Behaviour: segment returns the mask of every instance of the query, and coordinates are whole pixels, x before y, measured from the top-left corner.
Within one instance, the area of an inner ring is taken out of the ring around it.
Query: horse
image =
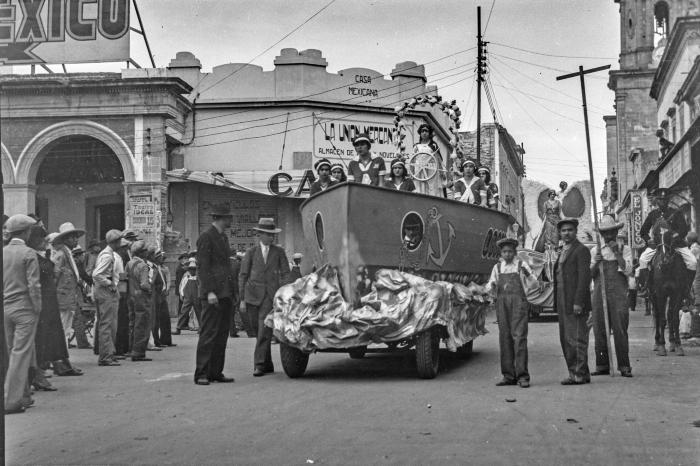
[[[685,286],[687,273],[683,259],[671,246],[669,241],[664,241],[664,244],[657,247],[655,254],[649,265],[650,269],[649,279],[647,286],[652,298],[655,329],[655,349],[661,357],[666,355],[664,335],[666,325],[668,322],[670,351],[677,351],[678,356],[683,354],[679,332],[680,319],[679,314],[685,293]]]

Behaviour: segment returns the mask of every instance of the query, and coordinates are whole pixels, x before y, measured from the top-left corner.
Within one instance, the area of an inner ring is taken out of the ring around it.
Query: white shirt
[[[632,276],[634,272],[632,254],[631,250],[627,245],[623,245],[622,253],[625,264],[625,269],[618,267],[618,271],[627,276]],[[616,261],[615,255],[610,247],[605,244],[602,248],[602,256],[604,261]],[[596,265],[595,257],[598,251],[598,247],[595,245],[591,252],[591,265]]]
[[[265,264],[267,261],[269,250],[269,245],[265,245],[261,242],[260,244],[261,250]]]
[[[494,265],[491,275],[485,286],[487,292],[490,292],[497,284],[499,276],[498,267],[500,263],[501,273],[507,274],[508,273],[519,273],[519,259],[516,257],[511,263],[507,263],[502,257],[498,263]],[[528,272],[520,275],[521,281],[524,289],[534,281],[536,280],[532,273],[531,269],[527,262],[522,261],[522,268],[524,272]]]

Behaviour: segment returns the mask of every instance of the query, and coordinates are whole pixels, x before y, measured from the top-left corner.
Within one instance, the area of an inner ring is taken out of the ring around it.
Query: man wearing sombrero
[[[59,309],[66,339],[70,339],[72,333],[74,332],[78,348],[92,348],[86,336],[83,318],[80,312],[80,302],[82,298],[82,292],[80,288],[80,272],[71,252],[78,244],[78,239],[84,235],[84,230],[76,229],[72,223],[67,222],[60,225],[58,233],[54,238],[52,244],[54,251],[51,258],[55,265],[55,276]]]
[[[274,218],[260,218],[258,224],[254,229],[258,232],[259,244],[247,250],[241,264],[239,279],[239,290],[241,294],[240,312],[249,316],[251,329],[257,336],[254,358],[254,376],[258,377],[274,371],[271,354],[272,329],[266,326],[264,322],[267,315],[272,311],[274,295],[281,286],[289,283],[290,267],[285,251],[282,247],[273,244],[276,235],[283,230],[276,228]]]
[[[628,335],[629,311],[627,303],[628,277],[633,275],[632,253],[630,248],[617,240],[617,233],[625,224],[616,222],[612,216],[605,215],[600,222],[598,230],[602,236],[603,244],[600,250],[597,245],[592,249],[591,274],[593,278],[594,288],[592,298],[592,306],[593,328],[595,340],[596,370],[590,375],[609,375],[610,369],[606,330],[603,307],[600,269],[602,265],[605,281],[605,288],[610,327],[613,331],[618,369],[623,377],[632,377],[631,367],[628,354],[629,350]]]
[[[376,157],[372,158],[372,154],[370,151],[372,142],[366,133],[361,133],[354,138],[352,142],[359,158],[350,162],[348,166],[348,181],[353,181],[358,183],[376,186],[382,186],[384,177],[386,173],[385,161],[380,157]]]
[[[326,158],[322,158],[315,163],[314,166],[319,177],[319,179],[313,183],[310,188],[310,195],[312,196],[338,183],[331,176],[331,163]]]

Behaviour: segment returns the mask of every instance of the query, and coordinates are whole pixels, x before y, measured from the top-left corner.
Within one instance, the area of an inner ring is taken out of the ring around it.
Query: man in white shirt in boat
[[[462,202],[479,205],[484,207],[488,207],[487,200],[487,187],[481,178],[475,175],[476,169],[476,163],[471,159],[466,159],[462,164],[463,177],[458,180],[454,183],[454,198]]]
[[[376,186],[383,186],[386,173],[385,161],[380,157],[376,157],[372,158],[371,147],[371,141],[366,133],[362,133],[353,139],[353,145],[359,157],[358,161],[350,161],[348,168],[348,181],[353,181],[358,183]]]
[[[497,243],[501,251],[501,259],[493,268],[490,278],[486,285],[487,290],[491,291],[495,298],[499,331],[500,362],[503,378],[496,386],[518,385],[522,388],[527,388],[531,385],[528,369],[527,336],[528,332],[528,303],[526,297],[525,286],[535,280],[528,264],[517,258],[518,239],[512,238],[504,238]]]
[[[314,166],[319,177],[319,179],[313,183],[310,188],[310,195],[312,196],[338,183],[331,176],[331,163],[325,158],[324,158],[317,161]]]

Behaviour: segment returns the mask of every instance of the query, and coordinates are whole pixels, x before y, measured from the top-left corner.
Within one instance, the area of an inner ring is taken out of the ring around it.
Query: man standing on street
[[[591,260],[590,251],[576,239],[578,223],[578,219],[561,219],[557,225],[560,237],[564,244],[554,267],[554,306],[558,315],[560,336],[560,341],[570,376],[562,381],[561,385],[577,385],[591,382],[587,358],[589,331],[587,321],[591,308],[590,284],[591,280],[590,268]]]
[[[131,244],[130,249],[132,258],[127,265],[127,273],[129,284],[128,288],[129,330],[130,355],[133,361],[152,361],[146,357],[146,353],[151,327],[150,319],[151,315],[152,290],[149,278],[149,270],[143,258],[148,251],[144,241],[138,240]]]
[[[628,289],[628,279],[633,273],[632,253],[630,248],[617,241],[617,233],[625,224],[615,222],[613,217],[606,215],[601,221],[598,229],[604,241],[601,250],[596,245],[592,252],[591,274],[594,280],[593,301],[593,328],[595,340],[596,368],[592,375],[609,375],[610,371],[608,347],[608,335],[606,331],[603,308],[600,268],[602,263],[607,305],[610,326],[613,332],[618,369],[623,377],[632,377],[629,355],[628,331],[629,319],[629,309],[626,297]]]
[[[231,307],[234,297],[233,280],[229,260],[231,254],[228,239],[224,231],[232,225],[232,214],[226,205],[214,207],[211,214],[213,222],[209,229],[203,232],[197,240],[197,257],[199,289],[202,302],[202,317],[196,355],[195,383],[199,385],[208,385],[213,381],[226,383],[234,382],[234,378],[226,377],[223,373],[226,347],[229,332]]]
[[[54,251],[51,258],[55,265],[55,277],[60,315],[67,341],[71,339],[71,333],[74,331],[78,348],[91,348],[85,333],[84,322],[80,309],[80,303],[82,299],[82,292],[79,285],[80,275],[77,265],[72,256],[72,249],[78,245],[78,239],[84,234],[83,230],[76,229],[72,223],[68,222],[60,225],[58,233],[53,240],[52,244]]]
[[[284,249],[272,244],[276,234],[283,231],[275,227],[274,218],[260,218],[257,228],[259,244],[247,250],[241,264],[239,279],[239,289],[241,293],[241,311],[248,314],[250,321],[250,325],[257,336],[254,358],[254,376],[258,377],[274,371],[271,354],[272,329],[264,324],[266,316],[272,311],[274,295],[281,286],[288,283],[290,271],[287,257]]]
[[[178,258],[178,263],[175,275],[176,279],[175,284],[175,288],[178,292],[178,303],[177,310],[178,322],[176,325],[176,329],[172,331],[172,335],[180,335],[182,330],[187,328],[185,327],[181,327],[180,322],[182,320],[182,310],[183,302],[181,294],[179,293],[181,282],[185,274],[188,270],[189,256],[187,253],[182,253]]]
[[[115,345],[119,300],[118,286],[119,282],[119,270],[123,269],[120,256],[115,252],[127,242],[122,239],[122,233],[118,230],[111,230],[106,233],[107,246],[99,254],[93,274],[95,302],[97,306],[99,351],[98,366],[120,366],[116,359],[124,359],[124,356],[115,356]]]
[[[29,216],[18,214],[9,218],[5,224],[5,229],[11,238],[8,245],[3,248],[4,321],[7,350],[9,354],[9,361],[5,377],[4,394],[4,414],[22,413],[31,402],[28,380],[29,369],[35,357],[35,337],[37,325],[42,306],[39,265],[36,252],[26,245],[30,230],[37,222]]]

